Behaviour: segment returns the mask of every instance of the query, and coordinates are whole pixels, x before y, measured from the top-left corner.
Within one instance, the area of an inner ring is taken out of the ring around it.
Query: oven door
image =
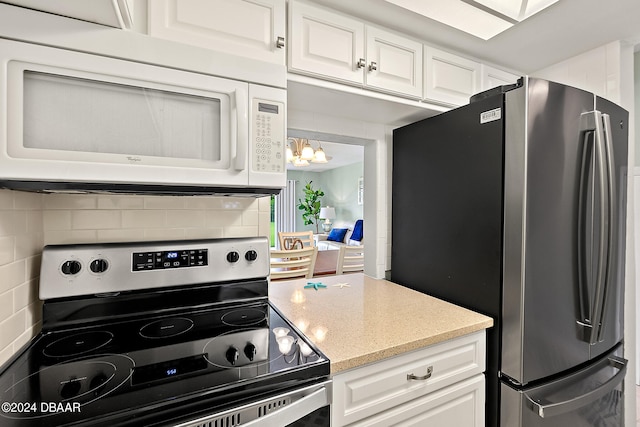
[[[250,427],[261,427],[284,426],[289,427],[320,426],[330,426],[330,409],[329,392],[331,381],[313,385],[261,400],[241,406],[176,425],[175,427],[235,426]]]
[[[0,93],[7,95],[0,102],[0,180],[55,181],[191,185],[247,186],[249,182],[248,164],[249,130],[249,83],[96,55],[0,39]]]

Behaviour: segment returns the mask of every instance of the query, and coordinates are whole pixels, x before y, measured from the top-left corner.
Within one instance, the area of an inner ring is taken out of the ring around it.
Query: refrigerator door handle
[[[616,225],[615,209],[616,205],[616,199],[614,167],[613,145],[610,115],[603,113],[602,118],[604,130],[604,149],[606,157],[606,163],[607,191],[608,195],[607,206],[608,211],[607,218],[607,250],[606,269],[603,294],[601,299],[599,321],[597,331],[597,341],[599,342],[603,340],[604,325],[605,321],[607,304],[607,299],[611,292],[609,288],[614,285],[613,269],[615,250],[615,244],[614,244]]]
[[[533,398],[525,392],[526,402],[527,406],[537,414],[540,418],[548,418],[577,410],[578,409],[584,407],[608,394],[616,388],[623,380],[626,373],[628,360],[615,356],[608,356],[608,364],[619,371],[598,387],[583,394],[558,402],[550,402],[542,397],[537,396]]]
[[[580,177],[578,224],[578,276],[580,296],[581,318],[577,323],[583,328],[583,339],[590,344],[596,344],[601,337],[601,324],[603,320],[607,289],[608,275],[612,252],[610,246],[613,233],[612,221],[614,205],[612,201],[613,182],[612,173],[612,159],[610,137],[610,128],[605,132],[608,116],[602,114],[598,111],[592,111],[581,115],[581,134],[584,136],[582,162]],[[593,134],[593,144],[589,143],[589,134]],[[599,229],[595,229],[597,223]]]

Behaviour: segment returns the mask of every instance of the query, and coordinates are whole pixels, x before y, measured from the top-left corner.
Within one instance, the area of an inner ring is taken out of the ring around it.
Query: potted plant
[[[315,221],[316,230],[316,234],[318,234],[318,223],[321,205],[321,197],[324,196],[324,192],[320,189],[314,190],[311,184],[313,181],[309,181],[303,189],[305,197],[304,201],[299,199],[298,209],[303,211],[302,216],[305,225],[313,225]]]

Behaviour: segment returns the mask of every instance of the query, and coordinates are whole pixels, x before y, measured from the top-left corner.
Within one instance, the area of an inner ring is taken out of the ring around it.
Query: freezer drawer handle
[[[618,372],[599,387],[584,394],[562,402],[557,402],[545,404],[541,398],[539,402],[533,401],[529,395],[525,394],[530,408],[542,418],[547,418],[573,411],[579,408],[584,407],[606,395],[616,388],[623,381],[627,368],[627,360],[616,356],[608,356],[609,365],[619,370]]]
[[[422,376],[417,376],[412,373],[411,374],[407,374],[407,380],[416,380],[421,381],[429,379],[432,375],[433,371],[433,366],[428,366],[426,375]]]

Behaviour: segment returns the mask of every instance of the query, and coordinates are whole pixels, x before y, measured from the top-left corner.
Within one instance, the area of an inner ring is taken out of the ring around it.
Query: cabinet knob
[[[422,376],[417,376],[412,373],[413,374],[407,374],[407,380],[417,380],[421,381],[426,380],[430,378],[433,372],[433,366],[428,366],[426,375]]]
[[[373,71],[377,70],[377,63],[373,61],[372,61],[369,66],[369,71]]]
[[[357,63],[357,68],[364,68],[366,66],[366,62],[364,58],[360,58],[358,62]]]
[[[285,46],[285,41],[284,37],[277,37],[276,43],[276,47],[280,49],[284,48]]]

